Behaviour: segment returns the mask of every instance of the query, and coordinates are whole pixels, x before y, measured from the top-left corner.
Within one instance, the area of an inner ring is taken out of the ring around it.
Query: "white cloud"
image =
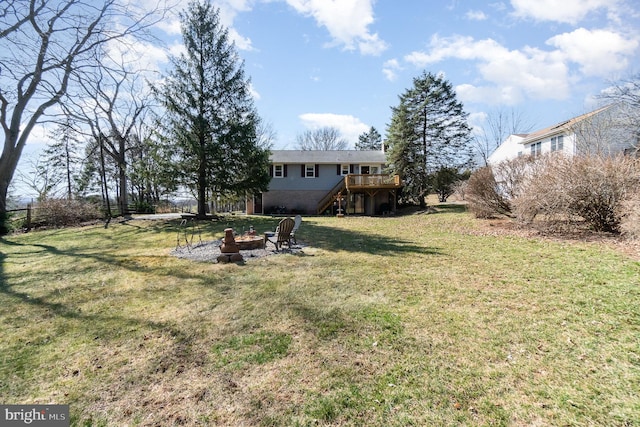
[[[468,101],[499,102],[513,105],[527,98],[538,99],[564,99],[569,96],[571,86],[587,75],[604,73],[624,68],[626,64],[625,54],[630,57],[637,47],[638,43],[609,32],[577,30],[575,32],[554,37],[547,42],[558,49],[547,50],[526,46],[520,49],[511,50],[492,39],[476,40],[471,37],[455,36],[446,38],[433,36],[426,51],[416,51],[404,57],[405,61],[418,67],[422,67],[450,59],[456,59],[474,62],[482,80],[480,84],[475,83],[459,86],[458,90],[462,97]],[[571,70],[576,64],[580,70]],[[600,37],[604,39],[599,41],[591,40]]]
[[[252,42],[250,38],[242,36],[233,26],[233,23],[238,13],[251,11],[252,3],[254,2],[247,0],[218,0],[214,3],[219,9],[220,23],[229,30],[229,37],[235,44],[239,50],[249,51],[253,50]]]
[[[218,0],[214,2],[214,7],[219,8],[219,13],[220,23],[229,30],[229,37],[231,41],[235,42],[237,49],[247,51],[254,50],[251,39],[240,34],[233,26],[234,21],[238,13],[251,11],[253,1],[247,0]],[[185,12],[185,6],[177,4],[168,10],[167,16],[156,25],[160,30],[164,31],[167,35],[174,36],[181,34],[181,23],[177,12]]]
[[[118,43],[110,45],[111,50],[110,53],[115,58],[121,57],[127,63],[136,63],[136,68],[150,72],[158,72],[161,68],[161,64],[167,63],[169,60],[166,49],[147,42],[143,42],[129,37],[126,41],[126,47]]]
[[[252,97],[255,101],[259,101],[261,98],[261,96],[259,92],[257,91],[252,83],[250,83],[249,86],[249,92]]]
[[[483,11],[480,11],[468,10],[465,16],[468,20],[477,21],[483,21],[489,18],[487,16]]]
[[[456,87],[455,89],[458,96],[463,103],[484,103],[492,105],[516,105],[523,101],[523,91],[516,87],[510,86],[488,86],[480,87],[469,84],[463,84]]]
[[[371,33],[368,28],[374,21],[373,10],[373,0],[286,0],[297,12],[314,18],[319,25],[325,27],[333,39],[332,45],[342,45],[348,50],[358,49],[362,55],[378,55],[388,48],[387,44],[379,38],[377,33]]]
[[[315,129],[323,127],[333,127],[338,129],[343,137],[353,146],[361,134],[368,131],[370,127],[362,122],[357,118],[351,115],[344,115],[329,113],[307,113],[299,116],[304,126],[309,129]]]
[[[180,20],[176,17],[173,17],[162,20],[155,25],[167,34],[173,36],[181,34],[181,24]]]
[[[514,15],[523,18],[530,18],[540,21],[551,21],[574,24],[585,18],[590,13],[602,9],[608,10],[610,14],[615,11],[618,5],[618,1],[614,0],[537,0],[533,1],[529,0],[511,0],[511,4],[514,9]]]
[[[397,73],[403,69],[397,59],[386,60],[383,66],[383,73],[389,81],[395,81],[397,78]]]
[[[623,70],[627,67],[628,58],[632,58],[639,44],[638,40],[630,40],[617,33],[606,30],[588,30],[584,28],[579,28],[570,33],[564,33],[550,38],[546,43],[559,49],[567,59],[580,65],[581,71],[586,75],[607,76],[614,72]]]
[[[488,114],[484,112],[474,112],[470,113],[467,120],[472,129],[472,132],[476,135],[482,134],[483,129],[488,116]]]

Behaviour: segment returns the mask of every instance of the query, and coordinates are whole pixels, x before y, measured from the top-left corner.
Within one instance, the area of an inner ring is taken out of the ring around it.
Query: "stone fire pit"
[[[241,236],[235,237],[235,241],[240,250],[245,250],[264,249],[264,239],[262,236],[252,235],[245,235]]]

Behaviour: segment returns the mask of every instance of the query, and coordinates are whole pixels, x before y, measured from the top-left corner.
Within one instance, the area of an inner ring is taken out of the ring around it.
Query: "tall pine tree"
[[[392,107],[392,119],[387,131],[388,159],[393,172],[403,177],[404,185],[402,197],[407,202],[417,203],[422,207],[426,207],[426,197],[433,189],[433,179],[437,171],[444,167],[451,168],[462,168],[469,167],[472,161],[472,151],[470,143],[470,128],[467,123],[468,114],[464,112],[462,104],[457,101],[455,93],[450,83],[440,76],[425,72],[420,77],[414,78],[412,88],[406,90],[400,97],[400,104],[396,107]]]
[[[242,62],[228,36],[228,30],[221,25],[218,10],[207,0],[190,2],[185,12],[181,13],[182,33],[186,53],[172,59],[173,69],[166,78],[163,86],[155,88],[155,92],[166,110],[166,114],[162,119],[164,130],[163,135],[173,147],[175,158],[175,170],[182,184],[196,191],[198,203],[198,218],[206,217],[208,194],[236,195],[266,191],[269,182],[268,167],[269,150],[259,145],[256,127],[259,121],[249,90],[249,80],[245,79]]]

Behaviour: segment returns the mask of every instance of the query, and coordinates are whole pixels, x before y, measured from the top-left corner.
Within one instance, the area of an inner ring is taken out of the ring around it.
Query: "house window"
[[[306,164],[305,167],[305,175],[303,175],[307,178],[314,178],[316,177],[315,170],[315,164]]]
[[[274,164],[273,169],[273,177],[276,178],[282,178],[285,176],[284,173],[284,165],[282,164]]]
[[[563,135],[559,135],[559,136],[551,138],[551,151],[562,151],[563,149]]]
[[[541,153],[541,148],[542,142],[536,142],[538,143],[531,144],[531,156],[535,157],[540,155]]]
[[[342,164],[341,167],[341,175],[344,176],[348,175],[350,172],[350,165],[348,164]]]

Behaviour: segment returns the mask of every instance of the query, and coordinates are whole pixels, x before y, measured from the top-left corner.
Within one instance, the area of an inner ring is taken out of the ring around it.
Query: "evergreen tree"
[[[382,138],[379,132],[372,126],[369,131],[364,133],[359,136],[359,139],[355,146],[356,150],[375,150],[380,151],[382,148]]]
[[[457,101],[452,85],[442,77],[424,72],[420,77],[414,78],[412,87],[399,96],[400,102],[398,106],[392,108],[392,118],[388,130],[387,142],[389,146],[388,156],[392,172],[401,175],[405,184],[402,194],[404,201],[417,203],[422,207],[426,207],[426,197],[433,189],[433,175],[443,167],[460,169],[471,164],[473,155],[470,143],[470,128],[466,121],[468,114],[464,112],[462,104]]]
[[[80,162],[78,151],[80,143],[77,137],[78,132],[73,127],[71,122],[69,120],[58,125],[51,135],[56,141],[45,149],[43,153],[45,157],[44,161],[63,177],[66,189],[66,196],[68,200],[71,200],[75,192],[75,182],[77,179],[77,169]]]
[[[198,202],[198,217],[205,217],[207,209],[207,194],[212,193],[222,195],[252,193],[266,190],[269,181],[268,168],[269,150],[260,146],[256,129],[259,120],[249,90],[249,80],[244,77],[243,65],[228,35],[228,30],[220,24],[219,11],[213,7],[209,1],[189,3],[186,11],[180,14],[183,40],[187,52],[172,60],[173,70],[166,76],[165,83],[154,89],[167,114],[162,118],[164,138],[175,146],[175,171],[182,184],[195,190]]]

